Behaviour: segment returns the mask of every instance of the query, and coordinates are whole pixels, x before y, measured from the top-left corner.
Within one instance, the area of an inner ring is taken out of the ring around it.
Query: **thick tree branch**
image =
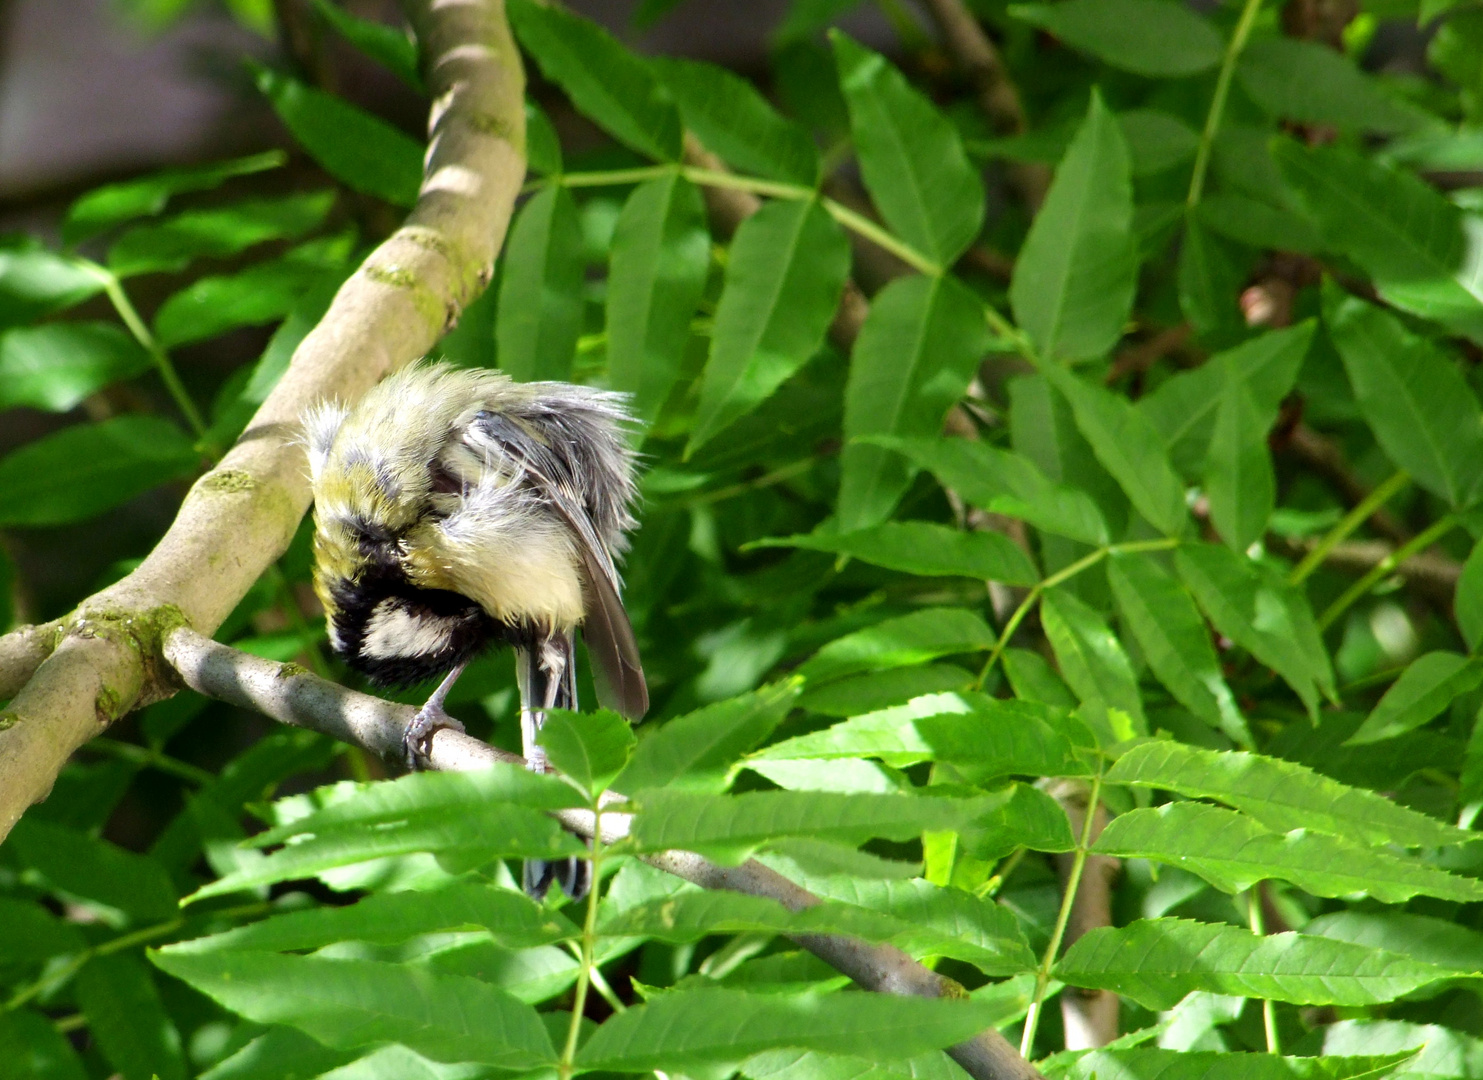
[[[163,656],[185,685],[201,693],[264,714],[284,723],[320,732],[389,759],[401,759],[404,730],[415,714],[414,707],[395,704],[323,680],[297,665],[279,663],[255,657],[216,642],[186,627],[166,635]],[[922,997],[956,996],[964,992],[958,984],[927,969],[897,948],[834,935],[799,935],[797,943],[869,990]],[[794,911],[819,903],[819,898],[754,860],[737,867],[721,867],[691,852],[671,851],[645,857],[652,865],[708,889],[721,889],[774,899]],[[975,1080],[1034,1080],[1042,1075],[997,1032],[990,1030],[947,1051]],[[470,771],[502,762],[524,765],[523,758],[456,731],[442,728],[431,737],[429,766],[444,771]],[[556,813],[563,826],[590,838],[595,824],[591,812],[571,810]],[[603,813],[603,838],[611,843],[628,834],[628,814]]]
[[[184,624],[212,633],[259,576],[285,549],[310,501],[304,456],[296,434],[303,409],[326,398],[354,401],[389,372],[428,351],[487,282],[524,174],[523,74],[500,0],[420,0],[409,5],[432,101],[424,179],[418,202],[404,225],[378,247],[340,290],[325,317],[298,348],[288,369],[231,452],[193,486],[168,532],[137,571],[86,601],[65,622],[65,638],[12,700],[0,738],[0,840],[27,807],[46,795],[67,756],[124,712],[170,693],[155,663],[164,633]]]

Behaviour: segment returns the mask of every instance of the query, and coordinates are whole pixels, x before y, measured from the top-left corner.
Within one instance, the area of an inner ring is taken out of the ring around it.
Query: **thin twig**
[[[1371,491],[1352,471],[1340,447],[1331,439],[1300,423],[1295,426],[1288,435],[1285,445],[1336,489],[1346,504],[1352,507],[1359,505],[1369,498]],[[1369,524],[1378,532],[1397,544],[1405,544],[1413,535],[1381,506],[1369,516]]]
[[[1456,518],[1450,515],[1441,519],[1382,560],[1372,569],[1340,595],[1318,619],[1317,624],[1320,631],[1327,630],[1351,605],[1369,592],[1376,584],[1395,571],[1397,567],[1412,555],[1425,549],[1459,524]]]
[[[1237,60],[1244,48],[1261,5],[1261,0],[1245,0],[1241,14],[1228,44],[1218,76],[1210,107],[1197,149],[1185,205],[1191,209],[1198,205],[1202,195],[1214,140],[1221,123]]]
[[[1410,477],[1404,470],[1400,470],[1372,491],[1358,504],[1326,535],[1315,545],[1289,575],[1289,583],[1295,585],[1302,583],[1329,555],[1335,548],[1409,483]]]

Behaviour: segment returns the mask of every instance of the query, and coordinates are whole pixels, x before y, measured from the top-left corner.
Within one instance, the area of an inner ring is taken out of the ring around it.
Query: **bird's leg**
[[[431,747],[431,737],[440,729],[449,728],[461,733],[465,730],[463,725],[444,711],[444,703],[453,686],[466,667],[466,663],[460,663],[452,669],[430,696],[408,726],[403,737],[404,746],[408,767],[414,771],[426,768]]]

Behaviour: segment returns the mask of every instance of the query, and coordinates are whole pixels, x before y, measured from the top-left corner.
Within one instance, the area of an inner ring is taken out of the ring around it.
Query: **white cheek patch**
[[[409,611],[397,599],[387,599],[377,605],[367,623],[360,651],[367,658],[385,659],[436,654],[448,648],[456,625],[454,621],[430,615],[422,615]]]

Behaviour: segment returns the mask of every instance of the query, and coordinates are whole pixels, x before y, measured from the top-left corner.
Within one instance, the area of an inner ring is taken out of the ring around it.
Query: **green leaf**
[[[982,442],[959,439],[876,436],[863,440],[904,454],[916,465],[932,472],[944,486],[956,492],[965,501],[988,511],[1023,520],[1040,529],[1097,546],[1107,543],[1109,538],[1106,525],[1094,501],[1081,490],[1052,482],[1029,458]]]
[[[636,791],[663,787],[695,791],[716,791],[724,789],[732,763],[771,733],[799,698],[799,680],[788,680],[712,705],[669,721],[640,739],[625,769],[613,783],[618,791]]]
[[[91,836],[30,816],[17,823],[5,845],[46,886],[71,898],[103,906],[100,913],[112,925],[169,919],[176,913],[175,890],[161,863]]]
[[[665,160],[678,160],[681,147],[681,117],[647,64],[595,23],[554,7],[548,7],[526,0],[509,3],[508,14],[522,46],[535,58],[543,73],[565,91],[578,110],[622,143],[646,157]]]
[[[1104,469],[1078,429],[1074,412],[1066,398],[1055,391],[1044,375],[1018,377],[1009,381],[1009,420],[1014,451],[1030,459],[1053,482],[1082,491],[1094,500],[1111,536],[1120,534],[1128,527],[1128,500],[1112,476]],[[1042,559],[1049,570],[1058,570],[1087,554],[1084,546],[1051,536],[1041,536]]]
[[[1267,878],[1290,882],[1311,895],[1323,897],[1370,896],[1385,903],[1402,903],[1419,894],[1466,903],[1483,898],[1483,882],[1454,875],[1430,865],[1372,850],[1332,835],[1300,829],[1283,834],[1268,830],[1250,818],[1232,811],[1195,802],[1177,802],[1153,809],[1135,809],[1111,821],[1092,850],[1102,854],[1153,859],[1188,870],[1228,893],[1240,892]]]
[[[14,898],[0,897],[0,925],[7,927],[6,936],[0,939],[0,965],[32,965],[59,954],[82,951],[85,946],[81,935],[75,926],[56,917],[36,902]]]
[[[421,92],[424,87],[420,76],[416,43],[403,30],[351,14],[330,0],[314,0],[315,9],[340,35],[358,50],[381,64],[414,90]]]
[[[1212,231],[1252,247],[1309,254],[1314,254],[1321,250],[1323,242],[1313,221],[1308,217],[1248,196],[1232,192],[1205,195],[1195,209],[1195,215],[1200,224]]]
[[[113,383],[135,377],[150,367],[150,358],[143,348],[116,324],[98,322],[57,322],[34,327],[12,329],[0,336],[0,410],[23,406],[54,412],[66,412],[97,391]]]
[[[1475,499],[1483,472],[1483,409],[1456,364],[1436,344],[1407,330],[1396,317],[1376,306],[1329,289],[1325,297],[1325,322],[1343,361],[1361,411],[1387,456],[1424,486],[1457,507],[1468,505]]]
[[[850,263],[850,247],[842,230],[816,201],[772,201],[739,225],[730,250],[723,289],[717,306],[709,357],[700,384],[698,410],[686,452],[687,456],[769,397],[817,352],[837,308]]]
[[[1050,33],[1069,46],[1092,55],[1114,67],[1149,77],[1181,77],[1207,70],[1219,63],[1224,50],[1219,32],[1206,19],[1188,7],[1168,0],[1067,0],[1054,4],[1017,4],[1008,13]]]
[[[559,138],[548,116],[538,105],[527,98],[525,105],[526,137],[526,152],[528,165],[531,170],[550,177],[562,172],[564,167]]]
[[[519,381],[568,379],[584,312],[583,289],[585,264],[578,209],[567,188],[555,184],[540,191],[521,207],[512,227],[500,281],[495,331],[500,367]]]
[[[396,206],[409,207],[416,203],[422,179],[423,145],[385,122],[336,96],[315,89],[272,69],[259,68],[256,78],[258,88],[268,99],[276,114],[307,153],[331,175],[354,191],[382,199]]]
[[[1071,403],[1077,425],[1099,461],[1116,480],[1140,514],[1164,534],[1176,535],[1183,529],[1186,519],[1184,486],[1173,469],[1164,445],[1150,421],[1122,396],[1084,381],[1062,367],[1047,364],[1042,370],[1048,380]]]
[[[1054,970],[1055,977],[1075,986],[1112,989],[1150,1009],[1169,1009],[1190,992],[1201,991],[1301,1004],[1360,1006],[1384,1003],[1456,973],[1384,951],[1290,933],[1261,937],[1238,927],[1166,918],[1136,921],[1123,928],[1096,927],[1073,943]]]
[[[166,947],[167,954],[209,952],[225,950],[275,952],[316,949],[341,941],[361,941],[378,944],[396,944],[426,934],[472,928],[487,929],[497,943],[517,949],[567,940],[578,932],[568,920],[547,911],[521,893],[481,883],[459,883],[440,890],[379,893],[367,896],[351,906],[324,906],[278,914],[254,923]]]
[[[0,459],[0,525],[43,526],[86,520],[170,480],[188,477],[200,463],[189,438],[170,422],[150,416],[120,416],[98,423],[69,426],[23,446]]]
[[[693,942],[715,933],[773,935],[832,934],[894,944],[915,956],[944,955],[980,967],[986,974],[1010,975],[1033,969],[1036,963],[1013,915],[1005,908],[957,890],[941,889],[919,880],[898,884],[923,886],[914,910],[885,914],[833,899],[793,912],[777,901],[734,893],[695,891],[633,907],[599,924],[598,933],[610,937],[641,937],[670,942]]]
[[[675,174],[646,182],[632,191],[614,228],[607,300],[608,356],[612,388],[632,394],[634,413],[643,420],[653,421],[676,382],[692,316],[700,300],[709,265],[710,241],[700,194],[695,187]]]
[[[1483,327],[1483,281],[1475,271],[1476,223],[1437,190],[1410,173],[1365,158],[1349,150],[1333,147],[1304,149],[1288,141],[1277,142],[1272,153],[1289,185],[1299,193],[1328,247],[1352,258],[1373,277],[1380,296],[1402,309],[1476,332]]]
[[[923,761],[948,761],[971,768],[976,782],[1011,775],[1046,776],[1087,776],[1089,769],[1075,748],[1095,744],[1092,736],[1066,717],[1066,711],[1026,701],[993,699],[978,693],[961,692],[926,695],[901,705],[857,716],[825,729],[778,742],[753,755],[752,760],[823,759],[875,757],[892,766],[903,767]]]
[[[185,1080],[187,1069],[178,1031],[165,1010],[149,970],[136,955],[117,953],[92,957],[78,974],[76,986],[78,1004],[87,1021],[88,1030],[103,1056],[124,1080]]]
[[[394,1040],[433,1060],[478,1062],[509,1069],[530,1069],[555,1064],[556,1054],[545,1026],[533,1008],[476,979],[399,964],[249,952],[228,951],[212,953],[151,952],[149,957],[158,967],[195,988],[228,1009],[258,1023],[287,1024],[336,1049],[351,1049]]]
[[[1003,650],[1000,661],[1016,697],[1026,701],[1049,705],[1069,711],[1077,707],[1078,701],[1049,661],[1037,651],[1010,647]]]
[[[1407,108],[1387,95],[1377,83],[1342,53],[1315,41],[1305,41],[1287,37],[1269,37],[1251,41],[1242,52],[1235,73],[1252,100],[1276,117],[1301,123],[1327,124],[1388,134],[1405,132],[1418,126],[1424,114]]]
[[[893,570],[921,576],[962,576],[997,581],[1013,585],[1033,585],[1040,579],[1036,569],[1022,549],[1002,533],[965,531],[932,522],[890,522],[844,534],[827,531],[763,541],[758,546],[786,546],[841,554]]]
[[[1324,1030],[1324,1049],[1326,1053],[1343,1054],[1392,1053],[1407,1052],[1408,1061],[1392,1075],[1410,1080],[1440,1080],[1476,1072],[1483,1061],[1483,1042],[1452,1029],[1433,1024],[1424,1025],[1395,1021],[1365,1020],[1346,1020],[1327,1025]]]
[[[88,1073],[65,1035],[58,1031],[49,1017],[23,1008],[14,1008],[0,1014],[0,1075],[7,1080],[86,1080]]]
[[[600,794],[627,763],[636,741],[629,722],[610,710],[602,709],[592,713],[577,713],[564,710],[550,710],[536,741],[544,748],[552,765],[593,797]]]
[[[339,268],[350,255],[351,237],[347,236],[311,241],[270,262],[260,263],[234,274],[201,278],[168,298],[155,314],[154,329],[161,346],[168,348],[203,340],[236,328],[270,322],[291,313],[305,293],[319,282],[325,272]]]
[[[1483,541],[1479,542],[1473,549],[1465,563],[1456,587],[1454,609],[1459,628],[1470,651],[1476,651],[1483,640]]]
[[[1292,327],[1269,331],[1214,356],[1197,368],[1174,376],[1138,401],[1136,408],[1148,418],[1168,445],[1172,462],[1181,475],[1193,481],[1205,473],[1205,460],[1224,386],[1234,375],[1243,378],[1258,410],[1258,424],[1266,431],[1276,419],[1280,403],[1292,389],[1312,341],[1316,324],[1311,318]]]
[[[1125,651],[1103,618],[1073,594],[1060,587],[1045,592],[1041,604],[1042,623],[1064,678],[1082,701],[1106,709],[1119,709],[1131,718],[1136,733],[1146,733],[1147,725],[1136,677]]]
[[[1483,970],[1483,934],[1449,920],[1395,911],[1371,911],[1343,910],[1319,916],[1304,926],[1303,933],[1399,953],[1424,962],[1468,972]]]
[[[1376,742],[1403,734],[1426,723],[1443,711],[1458,697],[1476,688],[1483,679],[1483,664],[1454,653],[1439,651],[1425,654],[1411,663],[1388,690],[1357,731],[1346,740],[1345,745],[1357,745]]]
[[[863,180],[883,218],[895,234],[940,267],[947,268],[976,238],[983,224],[985,192],[977,169],[970,163],[954,125],[886,59],[836,30],[830,33],[842,91],[849,108],[851,130]]]
[[[1108,563],[1108,577],[1124,623],[1132,633],[1154,674],[1180,703],[1211,726],[1220,729],[1240,745],[1251,745],[1251,734],[1225,680],[1207,628],[1190,595],[1148,555],[1136,554],[1115,554]]]
[[[40,248],[21,247],[14,249],[0,249],[0,329],[26,324],[74,305],[102,291],[105,280],[85,264]]]
[[[963,608],[947,608],[930,608],[893,618],[835,640],[824,646],[798,669],[798,673],[813,684],[855,673],[918,665],[945,656],[991,649],[998,638],[979,616]]]
[[[1204,481],[1212,521],[1223,540],[1236,551],[1243,553],[1265,534],[1268,521],[1276,505],[1276,480],[1263,417],[1243,375],[1227,367],[1207,456]]]
[[[1132,175],[1139,176],[1154,174],[1193,158],[1199,143],[1199,135],[1182,120],[1166,112],[1153,109],[1137,109],[1118,114],[1118,121],[1131,155]]]
[[[1046,358],[1074,362],[1102,356],[1119,340],[1131,310],[1136,285],[1137,261],[1132,229],[1133,201],[1128,150],[1116,120],[1095,91],[1084,121],[1058,167],[1054,181],[1030,229],[1016,262],[1009,296],[1015,319]]]
[[[963,800],[891,794],[800,791],[762,791],[730,796],[697,794],[666,789],[641,794],[630,838],[638,851],[660,851],[675,848],[716,851],[723,859],[730,852],[753,848],[785,836],[798,836],[854,845],[874,837],[902,840],[915,838],[921,831],[964,828],[989,808],[985,799]]]
[[[239,159],[180,169],[164,170],[133,180],[107,185],[84,194],[71,205],[62,226],[63,240],[69,245],[74,245],[128,220],[160,213],[174,194],[215,189],[228,179],[280,167],[287,161],[287,154],[277,149]]]
[[[1181,243],[1177,279],[1180,308],[1198,334],[1221,344],[1238,337],[1244,329],[1244,319],[1238,305],[1238,298],[1248,270],[1239,263],[1229,244],[1210,234],[1197,219],[1187,219]]]
[[[910,276],[893,281],[876,294],[853,350],[846,392],[838,515],[840,530],[846,532],[878,524],[887,517],[911,481],[911,473],[899,457],[881,448],[858,441],[865,436],[929,436],[938,434],[945,414],[963,395],[988,341],[980,300],[954,279]]]
[[[857,1057],[795,1050],[774,1050],[754,1055],[742,1065],[741,1074],[751,1080],[961,1080],[962,1072],[945,1053],[935,1052],[900,1061],[880,1063]]]
[[[1106,777],[1106,783],[1163,788],[1186,796],[1219,799],[1278,832],[1305,828],[1375,844],[1395,844],[1410,847],[1454,844],[1474,836],[1367,790],[1351,787],[1296,763],[1244,752],[1217,752],[1161,739],[1137,746],[1120,757]]]
[[[577,1056],[578,1068],[638,1072],[654,1069],[694,1069],[709,1063],[734,1063],[757,1051],[785,1046],[884,1060],[904,1058],[964,1041],[988,1026],[990,1006],[970,1000],[932,999],[869,994],[754,994],[741,991],[705,988],[673,991],[610,1019],[583,1046]]]
[[[1408,1053],[1376,1057],[1289,1057],[1249,1052],[1218,1052],[1188,1049],[1105,1049],[1057,1054],[1038,1064],[1048,1080],[1141,1080],[1155,1076],[1162,1080],[1379,1080],[1392,1074],[1397,1062],[1412,1056]]]
[[[108,267],[119,277],[155,272],[181,270],[198,257],[225,258],[266,241],[300,237],[321,224],[335,202],[333,191],[298,193],[282,197],[245,200],[219,208],[187,211],[163,222],[139,225],[124,232],[109,248]]]
[[[801,125],[780,115],[752,83],[719,65],[669,57],[657,57],[648,62],[678,106],[685,127],[733,168],[776,180],[810,186],[817,182],[820,168],[819,154],[811,136]]]
[[[1333,672],[1305,596],[1282,581],[1274,571],[1224,547],[1211,544],[1188,544],[1178,549],[1174,558],[1179,577],[1220,632],[1280,675],[1300,697],[1311,714],[1316,711],[1319,691],[1330,698],[1334,697]]]
[[[920,666],[869,673],[837,680],[803,694],[798,701],[799,706],[809,711],[835,717],[851,717],[905,702],[920,696],[938,693],[967,690],[975,680],[974,674],[954,664],[926,664]]]

